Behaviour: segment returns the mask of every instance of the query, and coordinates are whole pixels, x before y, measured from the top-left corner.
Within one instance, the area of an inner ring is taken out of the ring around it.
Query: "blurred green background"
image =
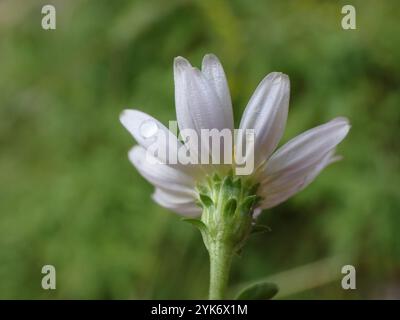
[[[114,298],[131,299],[154,298],[206,298],[208,288],[208,257],[199,232],[150,200],[152,188],[128,162],[127,153],[134,141],[119,123],[119,114],[126,107],[141,109],[164,122],[175,119],[172,63],[174,56],[183,55],[199,67],[203,54],[214,52],[223,62],[231,89],[237,123],[250,96],[260,80],[271,71],[285,72],[290,76],[292,88],[289,116],[284,141],[307,129],[340,115],[350,117],[353,129],[338,150],[345,160],[327,168],[312,185],[286,203],[264,213],[260,221],[272,227],[272,232],[252,237],[233,265],[231,284],[233,288],[262,277],[273,277],[281,288],[280,298],[334,299],[400,298],[400,172],[399,168],[400,80],[400,44],[398,40],[400,3],[396,1],[350,1],[357,8],[357,30],[343,30],[341,9],[348,1],[236,1],[182,0],[119,1],[93,0],[60,1],[2,0],[0,7],[0,298],[85,298]],[[357,290],[344,291],[341,287],[341,266],[352,263],[357,269]],[[57,11],[57,30],[48,32],[41,28],[42,5],[54,4]],[[57,272],[57,289],[46,291],[41,288],[41,267],[46,264],[55,265]]]

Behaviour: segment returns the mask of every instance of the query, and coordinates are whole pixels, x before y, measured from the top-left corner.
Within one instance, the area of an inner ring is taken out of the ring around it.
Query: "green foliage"
[[[198,219],[189,218],[185,218],[181,220],[185,222],[186,222],[194,226],[200,230],[201,232],[206,231],[207,227],[202,221]]]
[[[287,202],[262,214],[259,223],[271,226],[273,231],[250,238],[240,258],[233,262],[232,285],[271,275],[325,258],[340,256],[344,264],[354,264],[357,269],[357,291],[351,292],[342,290],[338,281],[289,296],[297,298],[359,298],[386,297],[398,280],[400,257],[400,169],[400,143],[398,137],[400,118],[400,44],[397,36],[399,1],[351,1],[357,11],[357,30],[344,30],[340,26],[342,1],[209,1],[156,0],[130,1],[81,0],[57,2],[57,30],[45,31],[40,28],[41,1],[1,1],[0,34],[0,151],[0,298],[206,298],[208,287],[208,258],[199,233],[181,222],[179,217],[157,206],[151,199],[152,188],[131,165],[125,155],[135,142],[118,121],[119,113],[126,107],[137,108],[154,116],[166,124],[175,118],[172,61],[175,56],[185,56],[198,66],[204,53],[212,52],[219,56],[225,67],[231,89],[237,126],[248,99],[260,80],[270,71],[282,71],[290,76],[292,93],[285,141],[303,131],[339,115],[347,116],[353,125],[350,134],[337,150],[345,159],[328,168],[304,191]],[[57,272],[57,288],[54,292],[41,289],[41,267],[46,264],[55,265]],[[340,272],[341,263],[334,269]]]
[[[278,292],[279,290],[277,285],[273,283],[265,282],[261,282],[252,285],[246,288],[241,292],[238,295],[236,299],[239,300],[269,300],[273,298]]]

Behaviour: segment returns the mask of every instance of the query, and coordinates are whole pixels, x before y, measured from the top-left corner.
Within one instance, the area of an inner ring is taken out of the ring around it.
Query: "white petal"
[[[178,123],[180,130],[187,128],[194,128],[195,126],[193,122],[192,116],[189,111],[187,99],[188,99],[186,90],[185,77],[185,70],[192,68],[191,64],[183,57],[176,57],[174,60],[174,75],[175,97],[175,104]]]
[[[249,152],[255,152],[254,157],[254,165],[256,167],[268,158],[275,148],[281,138],[286,124],[289,102],[290,84],[288,76],[281,73],[273,72],[265,77],[258,86],[250,100],[244,112],[240,125],[240,129],[254,129],[255,137],[254,150],[246,150]],[[244,131],[238,137],[238,143],[244,145]]]
[[[261,188],[261,194],[264,198],[261,206],[265,209],[275,206],[302,190],[314,180],[314,179],[328,164],[338,160],[338,156],[334,156],[334,149],[344,138],[348,133],[350,126],[346,118],[337,118],[327,123],[307,131],[290,141],[273,154],[267,163],[264,173],[264,177]]]
[[[125,109],[120,116],[120,121],[131,134],[139,144],[156,156],[162,163],[170,164],[173,168],[177,160],[178,150],[183,146],[174,134],[159,121],[146,113],[137,110]],[[189,165],[179,167],[179,169],[196,178],[201,172],[199,166]]]
[[[160,161],[167,163],[168,147],[179,148],[181,145],[176,136],[161,123],[158,120],[147,114],[137,110],[125,109],[120,116],[120,121],[140,145],[147,149],[149,147],[154,144],[157,144],[164,148],[166,152],[159,154]],[[165,144],[165,146],[159,145],[161,144]]]
[[[345,118],[339,117],[341,118],[336,118],[329,122],[309,130],[291,140],[274,153],[267,163],[265,170],[265,175],[268,177],[278,174],[283,171],[295,171],[309,166],[328,152],[336,147],[344,138],[347,134],[350,128],[349,121]]]
[[[342,158],[342,156],[333,154],[335,153],[334,149],[326,155],[324,159],[317,164],[312,171],[306,177],[304,183],[301,187],[300,191],[304,189],[319,175],[321,171],[331,164],[340,161]]]
[[[220,100],[223,109],[225,122],[225,128],[234,129],[234,123],[232,105],[230,93],[229,88],[224,70],[219,60],[214,54],[208,54],[204,56],[202,63],[202,72],[211,85],[215,90]]]
[[[219,99],[216,93],[200,70],[191,67],[185,59],[178,57],[174,61],[176,106],[178,123],[180,130],[187,129],[195,129],[200,137],[200,129],[211,129],[215,128],[221,130],[226,128],[223,108]]]
[[[183,193],[185,194],[195,196],[194,185],[195,187],[195,182],[193,178],[180,169],[185,166],[177,164],[173,167],[159,162],[157,164],[157,159],[148,154],[144,148],[140,146],[134,146],[129,153],[129,158],[142,176],[155,186],[165,189]]]
[[[225,118],[225,112],[220,100],[214,88],[209,82],[201,71],[193,67],[183,58],[179,57],[174,60],[175,89],[176,109],[179,128],[184,140],[187,136],[184,131],[186,129],[194,130],[198,139],[198,147],[191,144],[186,144],[191,151],[191,154],[197,154],[199,158],[206,159],[211,163],[211,152],[209,146],[209,140],[201,139],[202,134],[201,129],[216,129],[220,131],[231,127],[231,121]],[[221,148],[217,151],[220,156],[225,145],[221,138]],[[205,171],[213,167],[211,166],[204,166]],[[226,146],[231,153],[232,145]]]
[[[201,209],[195,204],[195,200],[193,197],[178,195],[175,193],[164,190],[157,188],[152,196],[153,200],[162,206],[168,209],[183,215],[188,216],[195,217],[201,215]]]
[[[311,166],[303,168],[296,173],[288,176],[283,173],[276,179],[268,183],[263,185],[260,194],[264,199],[260,205],[261,208],[266,209],[273,207],[283,202],[308,186],[324,168],[333,162],[337,161],[338,157],[334,155],[334,150],[327,153]]]
[[[170,190],[158,187],[155,190],[154,194],[156,194],[160,199],[164,199],[167,203],[168,202],[176,204],[182,204],[190,202],[195,202],[196,198],[194,195],[191,195],[187,194],[177,191]]]

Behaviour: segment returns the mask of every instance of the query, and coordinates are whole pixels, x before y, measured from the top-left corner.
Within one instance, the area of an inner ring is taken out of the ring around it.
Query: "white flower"
[[[338,117],[324,124],[309,130],[291,140],[273,153],[281,138],[286,124],[288,110],[290,87],[288,75],[274,72],[266,76],[257,87],[244,112],[239,129],[254,129],[255,136],[254,149],[247,152],[254,152],[254,172],[250,178],[256,183],[260,184],[256,194],[262,198],[253,212],[256,217],[262,209],[270,208],[279,204],[308,186],[323,169],[338,158],[334,153],[335,147],[344,139],[350,128],[349,122],[346,118]],[[216,55],[208,54],[203,59],[201,71],[191,66],[187,60],[181,57],[174,58],[174,71],[176,111],[179,129],[195,129],[200,136],[200,129],[233,129],[233,115],[231,99],[227,82],[223,68]],[[125,110],[120,117],[122,123],[139,144],[129,152],[129,159],[143,176],[156,188],[152,198],[160,205],[185,216],[199,216],[203,210],[196,204],[198,197],[195,186],[207,174],[220,171],[223,166],[215,166],[172,164],[162,164],[166,160],[161,158],[159,164],[147,161],[146,149],[150,144],[139,131],[142,124],[150,120],[157,124],[158,130],[171,138],[175,145],[182,144],[168,129],[155,119],[145,113],[135,110]],[[243,143],[244,137],[240,133],[236,140],[237,144]]]

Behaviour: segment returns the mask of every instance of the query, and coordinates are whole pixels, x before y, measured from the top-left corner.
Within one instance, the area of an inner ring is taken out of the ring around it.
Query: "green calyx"
[[[252,215],[255,207],[261,199],[257,194],[258,185],[251,182],[251,180],[246,180],[242,177],[235,176],[231,173],[222,178],[218,175],[208,176],[205,182],[197,186],[198,195],[198,203],[203,209],[201,220],[204,226],[200,230],[202,234],[204,242],[208,250],[216,243],[222,243],[232,249],[235,253],[240,250],[250,233],[252,228]]]

